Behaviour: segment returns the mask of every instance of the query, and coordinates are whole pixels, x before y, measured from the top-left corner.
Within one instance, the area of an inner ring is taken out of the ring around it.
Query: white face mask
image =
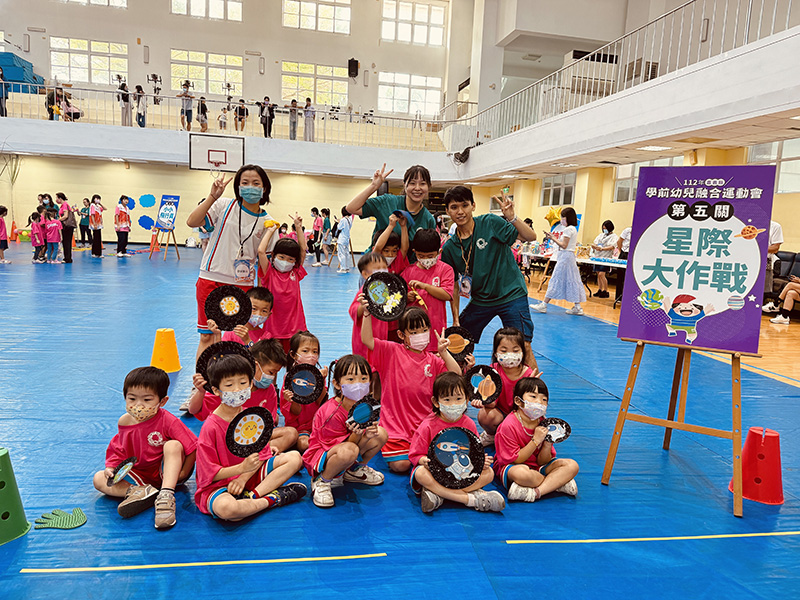
[[[387,265],[387,266],[392,264],[396,257],[384,257],[386,261]]]
[[[221,402],[226,405],[235,408],[240,407],[251,398],[251,391],[249,387],[242,390],[232,391],[221,391]]]
[[[524,401],[524,406],[522,410],[527,417],[531,419],[538,419],[545,416],[547,408],[546,405],[538,402],[534,402]]]
[[[451,422],[455,422],[463,415],[467,408],[466,402],[458,404],[448,405],[440,404],[439,409],[442,416],[447,420]]]
[[[409,347],[415,350],[420,351],[424,350],[430,342],[430,336],[429,332],[423,332],[409,335],[408,343]]]
[[[249,324],[257,328],[264,324],[268,317],[261,315],[251,315],[249,320]]]
[[[341,385],[342,394],[347,398],[356,402],[361,400],[369,393],[370,383],[368,382],[362,382],[358,383],[346,383]]]
[[[437,256],[432,258],[420,259],[417,261],[420,267],[426,270],[428,270],[435,266],[438,261]]]
[[[294,266],[294,262],[287,261],[280,259],[273,259],[273,267],[280,272],[283,273],[289,272]]]
[[[502,366],[508,368],[514,368],[520,365],[522,361],[523,356],[523,352],[510,352],[508,353],[498,353],[496,356],[498,363]]]
[[[567,226],[567,223],[565,218],[562,218],[560,221],[561,225],[565,227]]]

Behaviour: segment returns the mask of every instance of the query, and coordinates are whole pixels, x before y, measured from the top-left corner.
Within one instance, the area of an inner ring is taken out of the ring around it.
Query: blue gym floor
[[[97,260],[80,251],[71,265],[30,265],[29,245],[11,245],[12,265],[0,265],[0,446],[8,448],[29,521],[50,510],[82,507],[89,521],[75,531],[37,530],[0,547],[0,596],[4,598],[183,598],[187,597],[314,598],[586,598],[796,598],[800,589],[800,486],[799,389],[750,372],[743,372],[743,426],[768,426],[781,434],[785,504],[776,507],[745,501],[743,519],[732,517],[730,442],[675,431],[670,453],[661,449],[663,429],[635,423],[627,423],[609,487],[599,483],[634,346],[617,340],[615,326],[586,317],[569,317],[556,307],[546,315],[534,314],[534,350],[551,392],[549,415],[567,419],[573,434],[557,451],[579,461],[578,497],[551,496],[533,504],[510,503],[502,514],[487,514],[449,504],[424,516],[405,476],[391,475],[380,457],[373,465],[388,474],[383,487],[348,486],[334,490],[337,505],[328,511],[315,507],[309,498],[236,524],[221,523],[199,513],[193,502],[194,480],[178,492],[178,524],[166,533],[154,530],[152,510],[125,521],[116,514],[117,501],[103,497],[92,488],[92,474],[103,467],[105,449],[124,410],[121,385],[128,370],[149,363],[156,328],[175,328],[183,369],[175,378],[167,408],[175,413],[190,389],[196,346],[194,293],[200,250],[181,249],[183,260],[148,260],[147,255]],[[349,352],[351,324],[346,312],[358,285],[358,274],[337,275],[334,269],[310,269],[302,290],[309,328],[321,339],[323,363]],[[686,421],[730,429],[730,367],[694,354]],[[647,347],[631,409],[654,416],[665,416],[676,350]],[[499,322],[486,331],[476,353],[478,362],[488,362],[491,337]],[[722,535],[734,537],[637,541],[624,539]],[[744,533],[794,532],[785,536],[742,537]],[[76,569],[46,573],[26,573],[26,569]],[[507,540],[539,540],[539,544],[511,545]],[[201,424],[190,417],[185,423],[198,434]]]

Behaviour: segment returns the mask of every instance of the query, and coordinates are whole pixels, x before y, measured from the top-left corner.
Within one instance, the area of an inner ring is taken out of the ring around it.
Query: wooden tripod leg
[[[742,437],[741,428],[741,365],[740,361],[741,355],[737,353],[732,356],[732,431],[733,453],[733,491],[734,495],[733,514],[738,517],[743,517],[742,482],[741,442]]]
[[[166,231],[160,232],[159,236],[161,239],[161,233],[165,234],[164,244],[163,242],[164,250],[164,256],[163,260],[166,261],[167,257],[168,250],[170,238],[169,237],[169,232],[165,230]]]
[[[175,246],[176,256],[177,254],[177,259],[180,260],[180,256],[176,237],[173,229],[171,232],[172,239]]]
[[[667,420],[671,421],[674,419],[677,400],[680,389],[680,379],[683,368],[685,349],[679,347],[677,354],[670,398]],[[663,450],[669,450],[671,438],[672,428],[667,427],[665,430],[663,445]]]
[[[622,399],[614,432],[608,453],[601,481],[603,484],[608,485],[616,454],[629,407],[644,348],[644,342],[638,341],[631,365],[625,391]]]

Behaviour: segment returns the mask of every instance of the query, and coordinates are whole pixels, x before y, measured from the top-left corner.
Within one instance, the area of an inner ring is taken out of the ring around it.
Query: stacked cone
[[[743,497],[749,500],[771,505],[784,504],[782,481],[779,434],[775,430],[753,427],[749,429],[742,453],[742,487]],[[733,492],[733,480],[729,485],[729,490]]]
[[[176,342],[175,333],[173,329],[157,329],[151,360],[151,366],[157,367],[168,373],[172,373],[180,371],[181,367]]]

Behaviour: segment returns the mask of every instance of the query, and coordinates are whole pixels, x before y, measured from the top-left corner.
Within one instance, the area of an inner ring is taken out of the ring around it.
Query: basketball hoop
[[[221,177],[222,173],[219,168],[222,162],[214,161],[210,161],[214,168],[210,169],[210,173],[213,179],[218,179]]]

